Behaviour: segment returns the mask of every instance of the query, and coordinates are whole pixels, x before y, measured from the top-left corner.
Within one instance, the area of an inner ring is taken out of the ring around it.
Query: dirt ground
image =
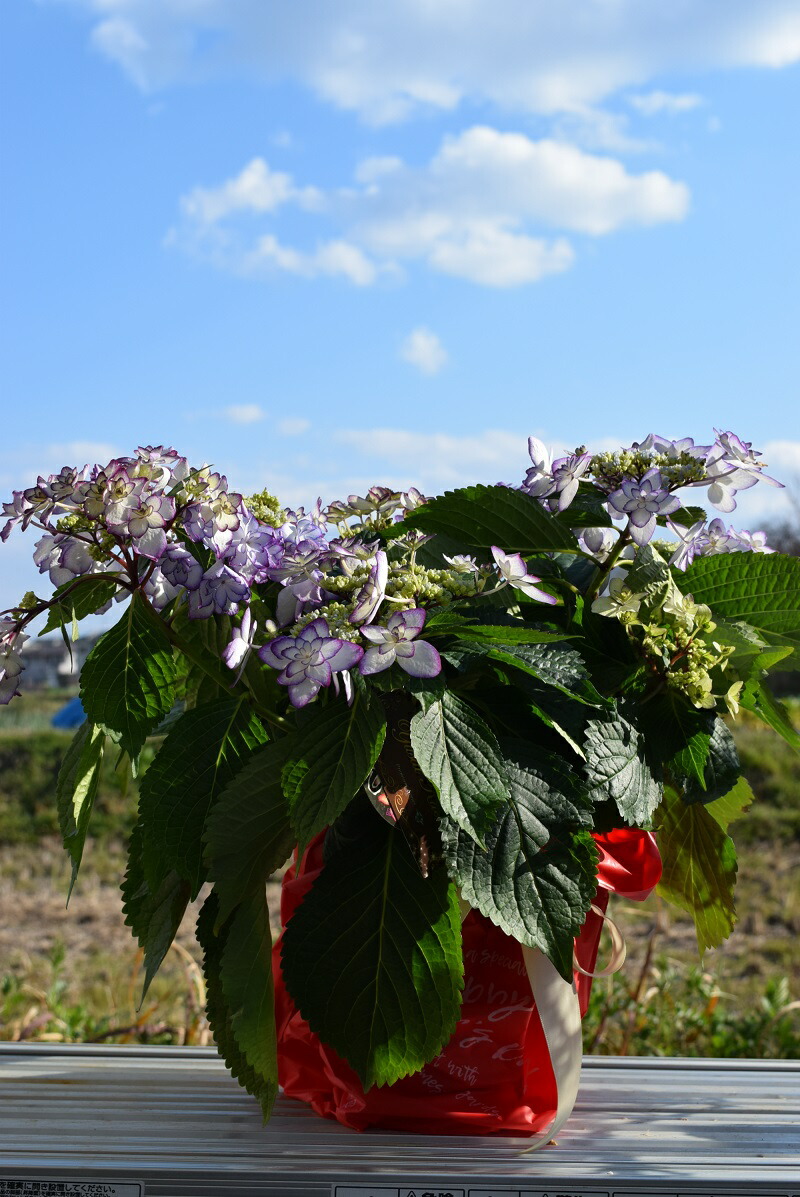
[[[65,1005],[86,1002],[89,1007],[106,1010],[117,1026],[130,1026],[148,1016],[155,1025],[186,1024],[188,1042],[209,1042],[202,1012],[204,993],[194,926],[204,894],[189,908],[171,951],[151,992],[153,1000],[143,1011],[138,1008],[140,985],[138,949],[123,921],[118,885],[123,869],[122,845],[88,844],[84,866],[67,909],[69,867],[58,839],[46,839],[34,846],[0,846],[0,976],[24,978],[31,1001],[12,1028],[0,1029],[0,1037],[32,1037],[44,1010],[63,992]],[[800,873],[795,849],[763,845],[746,851],[741,862],[738,904],[743,913],[734,935],[722,948],[705,956],[705,967],[724,989],[745,995],[771,976],[788,976],[794,997],[800,996]],[[697,963],[693,924],[653,897],[646,904],[616,903],[610,911],[626,937],[630,954],[626,967],[633,981],[655,928],[654,949],[684,963]],[[268,885],[273,931],[279,932],[279,880]],[[52,985],[60,987],[54,999]]]

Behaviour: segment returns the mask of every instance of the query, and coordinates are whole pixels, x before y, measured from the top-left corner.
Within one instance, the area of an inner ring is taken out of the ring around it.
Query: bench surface
[[[280,1098],[271,1122],[263,1128],[257,1104],[230,1077],[213,1049],[0,1044],[0,1197],[212,1197],[217,1194],[245,1197],[490,1197],[711,1197],[773,1195],[800,1197],[800,1062],[586,1058],[578,1105],[555,1145],[526,1155],[526,1139],[503,1137],[446,1137],[353,1132],[318,1117],[298,1102]]]

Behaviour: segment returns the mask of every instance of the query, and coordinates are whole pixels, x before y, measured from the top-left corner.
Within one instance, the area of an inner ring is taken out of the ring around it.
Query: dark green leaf
[[[428,879],[423,878],[402,836],[372,814],[365,804],[362,837],[345,842],[327,863],[284,931],[282,961],[285,984],[299,1010],[314,1032],[348,1061],[359,1075],[365,1088],[393,1082],[422,1068],[439,1053],[454,1031],[459,1016],[463,969],[461,953],[461,921],[456,893],[443,868],[433,869]]]
[[[656,815],[659,849],[662,857],[663,873],[657,890],[664,898],[691,914],[694,918],[698,944],[701,955],[706,949],[719,946],[729,935],[735,923],[734,891],[737,869],[736,855],[733,843],[708,808],[699,803],[689,806],[670,787],[666,787],[663,801]]]
[[[484,653],[488,659],[524,672],[544,683],[559,690],[574,700],[594,706],[604,706],[608,703],[598,692],[589,678],[588,671],[579,652],[565,643],[555,643],[510,645],[476,644],[470,647]],[[452,659],[449,652],[446,659]]]
[[[66,753],[58,776],[56,795],[59,823],[65,848],[72,860],[72,873],[69,889],[68,902],[79,871],[90,817],[97,790],[105,740],[102,730],[91,723],[84,722],[76,733]]]
[[[606,494],[593,486],[581,486],[580,490],[566,511],[557,514],[553,517],[559,522],[571,528],[600,527],[607,527],[612,526],[612,521],[608,511]]]
[[[171,945],[183,918],[191,893],[191,886],[172,869],[166,871],[151,888],[145,877],[142,861],[142,827],[137,823],[130,838],[128,864],[122,887],[125,922],[132,930],[144,952],[145,962],[145,978],[143,997]]]
[[[731,732],[720,718],[716,718],[708,749],[702,780],[690,779],[684,790],[684,799],[687,803],[700,802],[707,803],[712,802],[728,792],[740,777],[741,769],[737,749]]]
[[[262,1083],[270,1107],[277,1093],[278,1075],[270,919],[264,884],[255,886],[236,909],[225,929],[225,940],[220,962],[220,979],[229,1021],[230,1032],[239,1050]],[[265,1116],[270,1112],[261,1101]]]
[[[644,733],[650,753],[665,765],[676,780],[693,779],[701,786],[705,784],[705,767],[709,752],[716,716],[714,711],[693,707],[682,693],[670,688],[640,706],[638,713],[639,726]]]
[[[522,625],[518,627],[482,625],[470,625],[460,627],[448,633],[462,641],[484,643],[494,646],[509,646],[547,644],[575,638],[566,633],[535,629]],[[438,629],[433,629],[440,634],[446,634]]]
[[[246,893],[264,883],[273,871],[287,859],[295,843],[295,834],[290,824],[288,806],[281,787],[281,770],[287,754],[287,740],[281,740],[259,748],[225,789],[207,819],[205,837],[208,873],[219,896],[221,921],[225,921]]]
[[[593,801],[600,803],[610,798],[615,801],[622,816],[629,825],[646,825],[661,800],[662,787],[646,757],[644,740],[635,726],[616,712],[605,719],[590,720],[587,724],[585,746],[586,757],[585,772]]]
[[[264,1121],[268,1121],[277,1092],[277,1081],[274,1050],[274,1013],[272,1009],[271,970],[268,977],[264,969],[264,928],[257,915],[243,906],[234,937],[235,947],[229,952],[230,937],[235,929],[228,923],[217,935],[218,913],[217,895],[213,891],[202,908],[197,925],[197,937],[204,953],[204,970],[207,992],[207,1014],[219,1052],[233,1076],[261,1105]],[[257,950],[258,958],[249,977],[241,957],[244,944],[245,950]],[[236,1007],[232,1008],[228,992],[233,993]],[[245,1013],[244,1002],[256,1005]],[[252,991],[263,985],[261,994]],[[261,1035],[264,1043],[257,1042]]]
[[[304,846],[339,815],[367,780],[378,756],[386,734],[386,722],[380,702],[359,690],[354,696],[352,707],[341,700],[332,702],[309,711],[307,720],[291,744],[283,773],[283,788],[289,803],[290,816],[300,844]]]
[[[729,553],[697,559],[685,573],[682,590],[693,595],[695,602],[707,604],[715,615],[728,620],[744,620],[773,647],[789,647],[794,651],[781,664],[782,669],[800,669],[800,559],[779,554]]]
[[[140,791],[140,817],[143,827],[145,873],[152,889],[156,889],[161,878],[172,869],[190,883],[192,895],[196,895],[205,877],[202,855],[202,838],[206,818],[235,773],[241,769],[250,752],[267,739],[263,728],[244,698],[225,698],[186,712],[165,739],[143,779]]]
[[[117,583],[107,575],[89,575],[84,578],[67,582],[58,587],[54,593],[46,624],[39,634],[40,636],[57,629],[66,627],[97,611],[113,598],[119,588]]]
[[[412,528],[459,537],[462,552],[480,552],[484,557],[493,545],[507,552],[520,552],[524,555],[561,549],[577,549],[577,543],[570,530],[543,510],[537,500],[519,491],[500,486],[476,485],[448,492],[411,512],[402,523],[394,526],[390,534],[397,536]]]
[[[118,739],[124,751],[136,759],[147,736],[173,706],[176,673],[171,647],[163,624],[143,597],[137,592],[119,622],[101,638],[89,654],[81,672],[81,698],[88,720],[104,727]]]
[[[502,770],[502,760],[497,742],[491,730],[472,707],[450,692],[446,692],[440,700],[414,716],[411,722],[411,747],[420,768],[436,789],[442,808],[465,832],[479,843],[492,823],[501,804],[508,800],[508,788]]]
[[[449,871],[457,882],[463,897],[517,941],[544,952],[564,978],[571,981],[573,942],[583,922],[596,889],[597,852],[587,828],[591,827],[591,804],[576,776],[555,756],[504,742],[505,769],[510,789],[509,799],[487,836],[487,851],[481,851],[472,840],[452,823],[443,823],[443,840]]]

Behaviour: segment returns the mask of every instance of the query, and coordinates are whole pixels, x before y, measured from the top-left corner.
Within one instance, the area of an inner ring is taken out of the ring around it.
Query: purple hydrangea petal
[[[289,687],[288,693],[291,704],[298,709],[302,708],[307,705],[315,698],[321,688],[319,683],[309,679],[305,679],[300,682]]]
[[[412,643],[405,642],[397,645],[396,652],[398,665],[409,675],[417,677],[434,677],[440,673],[442,668],[440,654],[430,643],[418,640]]]
[[[366,650],[359,664],[359,672],[363,675],[367,675],[381,672],[389,668],[396,659],[396,644],[388,643],[381,646],[372,646]]]
[[[349,669],[358,664],[363,657],[364,651],[360,646],[345,640],[329,640],[322,651],[331,670],[337,672]],[[332,646],[334,651],[329,651]]]
[[[387,621],[387,629],[396,636],[404,640],[409,640],[416,636],[422,629],[428,616],[423,608],[413,608],[408,610],[398,611],[392,614]]]

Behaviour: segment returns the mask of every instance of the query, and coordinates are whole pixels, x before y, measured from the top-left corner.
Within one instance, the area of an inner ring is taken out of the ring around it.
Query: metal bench
[[[351,1132],[288,1099],[279,1100],[272,1122],[263,1128],[257,1104],[232,1080],[212,1049],[0,1044],[0,1197],[271,1197],[626,1197],[757,1197],[762,1194],[800,1197],[800,1062],[586,1058],[581,1092],[575,1112],[553,1146],[531,1154],[524,1139],[495,1137],[443,1137]]]

